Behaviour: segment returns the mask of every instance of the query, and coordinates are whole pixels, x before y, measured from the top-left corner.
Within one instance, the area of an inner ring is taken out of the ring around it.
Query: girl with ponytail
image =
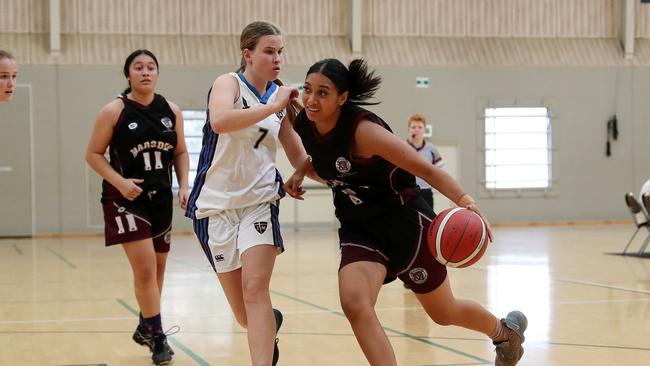
[[[189,194],[188,189],[189,158],[185,143],[182,112],[178,106],[155,92],[159,74],[159,64],[154,54],[146,49],[137,49],[127,56],[123,70],[129,86],[119,97],[106,104],[99,112],[87,147],[86,162],[103,178],[101,202],[104,214],[106,246],[121,244],[133,271],[135,295],[140,309],[139,323],[132,337],[135,342],[151,349],[153,364],[161,365],[170,363],[174,353],[168,343],[163,329],[160,306],[167,258],[170,250],[173,201],[171,174],[174,166],[179,186],[178,195],[180,207],[185,210]],[[104,157],[108,147],[109,161]]]
[[[279,356],[276,335],[282,322],[282,312],[272,308],[269,290],[270,280],[276,256],[284,251],[278,220],[280,198],[284,196],[281,177],[275,166],[276,147],[280,141],[292,165],[297,166],[306,161],[307,156],[291,123],[295,113],[290,102],[298,96],[297,88],[283,86],[278,78],[282,64],[284,45],[280,30],[273,23],[256,21],[244,27],[240,37],[241,63],[237,72],[224,74],[216,78],[208,95],[208,115],[203,131],[203,143],[195,180],[186,215],[193,219],[196,234],[209,262],[215,271],[238,323],[247,329],[250,354],[253,365],[276,365]]]
[[[304,108],[296,118],[294,127],[311,159],[305,162],[286,183],[285,190],[293,197],[303,199],[302,181],[305,174],[316,172],[332,189],[336,215],[340,222],[339,236],[341,256],[339,271],[339,289],[342,308],[370,365],[398,365],[393,349],[376,315],[374,306],[382,285],[398,278],[410,287],[431,319],[440,325],[455,325],[481,332],[490,337],[496,346],[496,366],[515,365],[523,353],[522,343],[527,321],[523,313],[514,310],[504,319],[498,319],[479,304],[472,301],[456,299],[453,295],[445,267],[433,257],[426,242],[426,234],[435,214],[416,185],[414,176],[419,176],[459,206],[474,211],[482,217],[488,229],[488,237],[492,240],[488,223],[475,202],[454,179],[438,167],[422,159],[412,147],[394,135],[386,121],[360,106],[378,104],[371,101],[382,80],[360,59],[353,60],[347,67],[335,59],[325,59],[313,64],[307,72],[302,99]]]

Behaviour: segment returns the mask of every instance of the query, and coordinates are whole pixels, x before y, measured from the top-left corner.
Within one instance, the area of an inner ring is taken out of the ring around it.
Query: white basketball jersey
[[[241,130],[218,134],[211,130],[209,117],[204,128],[204,140],[195,182],[188,206],[188,215],[194,213],[195,218],[199,219],[210,216],[223,210],[242,208],[280,199],[282,179],[275,165],[276,152],[282,113],[274,113],[253,125]],[[239,83],[239,96],[234,106],[235,109],[255,108],[273,100],[279,87],[273,82],[262,96],[246,81],[242,74],[230,73]]]

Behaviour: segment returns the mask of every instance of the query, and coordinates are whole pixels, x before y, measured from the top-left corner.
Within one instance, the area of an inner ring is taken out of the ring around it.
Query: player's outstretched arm
[[[443,170],[421,158],[414,149],[405,142],[399,139],[383,127],[369,121],[361,121],[355,131],[356,155],[362,158],[369,158],[373,156],[379,156],[397,166],[423,179],[437,190],[459,206],[472,210],[481,216],[485,222],[491,241],[492,237],[487,219],[483,216],[475,202],[464,190],[457,181]]]

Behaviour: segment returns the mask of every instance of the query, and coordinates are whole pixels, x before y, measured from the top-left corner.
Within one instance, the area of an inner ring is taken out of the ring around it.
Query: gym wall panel
[[[30,26],[29,33],[45,33],[49,32],[49,0],[27,0],[30,6],[30,14],[29,18]],[[63,1],[61,5],[63,8]]]
[[[467,19],[466,14],[467,4],[467,0],[420,0],[421,7],[419,13],[421,27],[420,34],[424,36],[451,36],[458,37],[466,35],[467,31]]]
[[[163,34],[180,34],[181,29],[180,26],[180,0],[129,0],[129,9],[131,18],[130,27],[131,32],[137,34],[154,34],[158,35]]]
[[[424,39],[416,37],[364,37],[364,45],[365,49],[364,56],[370,65],[386,65],[390,64],[397,65],[406,65],[410,66],[423,64],[428,62],[427,48],[423,46]]]
[[[230,32],[234,35],[239,35],[244,27],[251,22],[257,20],[266,20],[280,25],[280,10],[281,0],[275,0],[257,1],[255,0],[231,0],[231,25]]]
[[[286,64],[297,65],[311,65],[316,61],[324,58],[335,57],[339,58],[344,63],[350,61],[352,57],[347,37],[342,36],[338,37],[334,37],[298,36],[287,36],[285,41],[287,45],[284,55]]]
[[[30,4],[30,33],[49,33],[49,6],[50,0],[27,0]],[[61,33],[78,33],[78,17],[77,6],[80,0],[60,0],[61,24]]]
[[[557,0],[517,0],[513,2],[513,19],[512,35],[523,37],[554,37],[557,33]]]
[[[30,12],[30,2],[22,0],[0,0],[0,32],[23,33],[28,33],[30,30],[30,24],[29,20]]]
[[[467,32],[468,36],[489,37],[512,36],[512,18],[513,0],[467,0],[467,21],[468,25]]]
[[[446,65],[450,64],[457,65],[466,65],[470,64],[473,58],[471,49],[468,42],[467,38],[433,37],[422,38],[422,43],[423,47],[426,51],[426,60],[432,65]]]
[[[79,14],[78,9],[79,3],[84,1],[76,0],[61,0],[61,33],[78,33],[79,29]],[[49,16],[47,22],[49,25]]]
[[[31,57],[32,63],[41,64],[80,64],[80,49],[78,45],[78,35],[70,35],[72,34],[61,35],[61,53],[57,56],[51,56],[49,45],[49,34],[30,34],[31,44]]]
[[[636,20],[635,25],[636,29],[635,33],[637,37],[646,38],[650,38],[650,4],[644,3],[636,2]]]
[[[86,34],[90,33],[103,34],[128,34],[130,31],[131,16],[138,16],[138,14],[129,14],[129,0],[84,0],[78,2],[78,25],[79,33]]]
[[[237,66],[240,62],[239,43],[239,38],[236,36],[230,36],[184,35],[182,41],[185,57],[185,63],[188,65],[212,65],[216,64]]]
[[[368,16],[372,19],[374,35],[389,35],[393,36],[414,35],[419,35],[419,11],[418,2],[414,1],[371,0],[368,10],[364,8],[364,16]]]
[[[28,64],[32,63],[31,58],[31,44],[30,35],[25,33],[6,33],[2,32],[0,35],[0,47],[5,50],[10,52],[15,58],[19,64]]]
[[[372,14],[372,8],[373,0],[362,0],[362,35],[374,35],[374,26]]]
[[[618,1],[614,0],[570,0],[570,1],[557,1],[558,13],[558,36],[563,37],[587,37],[591,38],[602,37],[617,37],[617,33],[620,25],[620,5]]]
[[[180,2],[181,20],[181,31],[184,34],[197,35],[226,35],[230,34],[231,10],[231,0],[184,0]]]
[[[131,38],[133,49],[146,48],[153,52],[158,60],[159,64],[164,65],[168,64],[179,65],[184,64],[184,55],[180,35],[175,36],[153,35],[132,35]],[[126,54],[121,57],[125,58]]]
[[[327,35],[329,32],[329,20],[331,17],[329,13],[329,1],[315,1],[293,0],[281,0],[280,19],[280,25],[284,33],[288,35],[292,34],[301,35]]]
[[[131,36],[124,34],[79,34],[79,48],[83,50],[80,54],[80,63],[84,65],[105,64],[122,65],[128,54],[134,50],[131,44]]]
[[[350,6],[348,0],[329,0],[329,31],[328,35],[338,36],[347,35],[349,31],[350,13]]]

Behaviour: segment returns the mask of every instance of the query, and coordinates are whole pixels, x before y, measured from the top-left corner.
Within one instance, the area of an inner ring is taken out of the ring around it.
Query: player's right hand
[[[276,93],[275,102],[277,106],[278,111],[282,110],[288,105],[290,101],[298,97],[299,95],[298,89],[296,87],[284,86],[280,86]]]
[[[118,189],[123,196],[130,201],[135,200],[144,190],[136,184],[144,183],[144,179],[131,178],[127,178],[122,181],[122,183]]]

